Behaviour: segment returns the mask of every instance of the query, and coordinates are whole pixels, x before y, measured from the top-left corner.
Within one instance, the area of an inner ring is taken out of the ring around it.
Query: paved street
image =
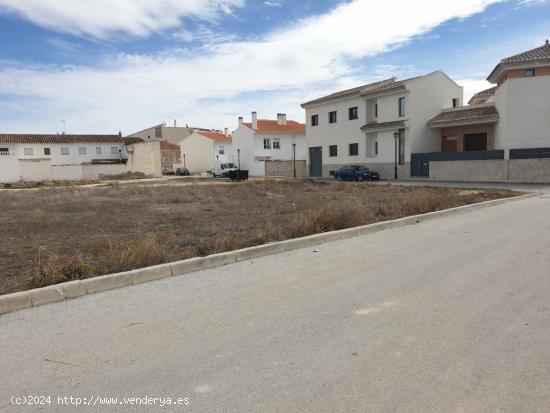
[[[160,411],[160,407],[131,406],[78,408],[57,407],[57,395],[84,397],[189,397],[189,406],[165,407],[164,411],[217,412],[541,412],[550,410],[550,195],[451,216],[357,238],[321,245],[316,252],[309,248],[78,299],[0,316],[0,411],[37,411],[36,407],[15,407],[10,404],[11,395],[55,395],[54,405],[44,407],[42,411]]]

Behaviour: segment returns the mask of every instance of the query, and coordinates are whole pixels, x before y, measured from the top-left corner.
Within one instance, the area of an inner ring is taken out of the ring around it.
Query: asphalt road
[[[42,406],[42,411],[326,412],[550,412],[550,195],[546,195],[351,239],[305,249],[37,308],[0,316],[0,411],[37,411],[37,406],[11,406],[10,396],[51,395],[51,405]],[[101,397],[154,397],[189,398],[186,406],[59,406],[57,396],[70,396],[90,399]]]

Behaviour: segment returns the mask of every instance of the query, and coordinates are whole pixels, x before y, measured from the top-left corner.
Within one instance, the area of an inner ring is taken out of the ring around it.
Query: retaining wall
[[[294,171],[294,161],[265,161],[265,176],[280,176],[293,177]],[[307,174],[306,160],[296,160],[296,177],[305,177],[309,174]]]
[[[546,183],[550,182],[550,158],[544,158],[542,159],[514,159],[492,160],[454,161],[431,161],[429,166],[430,170],[429,174],[430,179],[452,181],[502,182],[503,181],[533,183]]]

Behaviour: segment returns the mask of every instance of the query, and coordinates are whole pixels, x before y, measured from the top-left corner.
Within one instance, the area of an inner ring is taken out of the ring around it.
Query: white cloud
[[[282,5],[281,1],[277,0],[267,0],[262,3],[265,5],[271,7],[282,7]]]
[[[473,95],[478,92],[492,87],[494,85],[485,80],[473,79],[460,79],[455,81],[464,88],[464,104],[466,105]]]
[[[202,20],[216,20],[220,14],[230,14],[234,8],[244,6],[244,0],[87,0],[83,1],[73,0],[0,0],[0,13],[14,13],[38,25],[57,31],[80,35],[84,34],[98,38],[105,38],[117,32],[121,32],[137,36],[146,36],[152,32],[179,26],[183,17],[187,17]]]
[[[540,5],[549,4],[550,2],[550,0],[520,0],[517,2],[521,5]]]
[[[70,125],[82,132],[123,130],[127,132],[177,117],[181,122],[208,127],[233,126],[236,117],[255,109],[265,116],[281,111],[303,118],[299,103],[344,86],[354,86],[353,82],[366,81],[365,74],[357,71],[357,59],[377,54],[405,44],[451,18],[463,18],[481,11],[496,0],[467,0],[457,1],[425,0],[412,2],[355,0],[342,4],[329,13],[304,19],[272,32],[260,39],[206,42],[202,47],[194,49],[179,49],[154,55],[121,55],[107,58],[97,67],[13,67],[0,70],[0,93],[17,98],[17,105],[10,110],[26,122],[0,121],[7,127],[42,128],[46,132],[58,127],[56,119],[68,119]]]

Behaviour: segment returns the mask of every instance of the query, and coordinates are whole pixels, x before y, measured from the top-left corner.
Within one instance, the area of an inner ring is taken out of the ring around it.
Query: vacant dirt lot
[[[469,191],[441,188],[422,188],[346,183],[280,182],[268,181],[217,185],[193,184],[154,185],[140,184],[94,188],[67,187],[24,191],[0,191],[0,201],[2,206],[0,248],[0,294],[76,279],[83,278],[259,244],[266,242],[359,225],[482,201],[515,195],[512,191],[495,190]]]

